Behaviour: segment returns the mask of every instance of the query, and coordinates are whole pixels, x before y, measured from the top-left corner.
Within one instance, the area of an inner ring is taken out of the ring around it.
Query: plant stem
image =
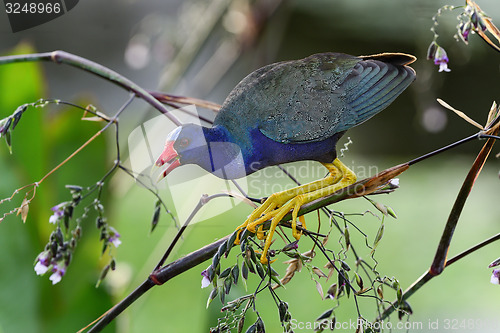
[[[437,249],[435,257],[429,271],[430,275],[439,275],[443,270],[446,264],[446,258],[453,235],[457,224],[466,201],[475,182],[484,165],[484,164],[492,149],[495,139],[493,138],[489,138],[481,150],[474,162],[468,174],[467,175],[454,203]],[[497,130],[495,134],[499,131]]]
[[[63,63],[83,70],[91,73],[107,80],[129,91],[133,92],[166,116],[179,127],[182,123],[161,103],[156,99],[147,91],[125,77],[110,69],[97,63],[76,55],[62,51],[54,51],[52,52],[40,53],[23,55],[19,55],[0,57],[0,65],[4,64],[35,61],[50,61],[59,64]]]
[[[126,297],[119,303],[102,315],[99,320],[88,332],[99,332],[130,305],[154,286],[166,282],[175,277],[211,258],[216,252],[221,244],[226,241],[229,235],[215,242],[205,246],[183,257],[154,272],[154,277],[152,276],[142,283],[139,287]],[[82,332],[85,328],[79,331]]]
[[[453,234],[465,202],[490,152],[495,141],[495,138],[489,138],[476,158],[458,194],[454,205],[451,211],[441,239],[433,262],[429,270],[414,282],[402,295],[402,301],[406,300],[433,278],[438,275],[449,265],[487,245],[494,241],[500,239],[500,234],[494,236],[452,258],[447,263],[446,258]],[[379,322],[385,319],[396,310],[399,301],[394,301],[381,315],[376,318],[375,322]],[[495,136],[498,132],[498,128],[494,134]]]

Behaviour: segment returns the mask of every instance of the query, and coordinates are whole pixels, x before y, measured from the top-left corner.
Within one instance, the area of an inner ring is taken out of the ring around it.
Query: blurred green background
[[[483,124],[492,101],[498,99],[499,55],[473,35],[468,47],[454,40],[457,11],[444,13],[439,22],[440,44],[449,52],[451,73],[437,73],[437,67],[425,59],[427,47],[432,40],[431,19],[441,5],[463,5],[464,1],[401,0],[226,1],[108,1],[86,0],[62,17],[27,31],[12,34],[5,14],[0,13],[0,53],[5,54],[65,50],[108,66],[146,88],[222,102],[233,86],[252,70],[275,61],[300,58],[318,52],[332,51],[363,55],[382,52],[404,52],[416,55],[417,81],[386,110],[363,125],[349,131],[348,135],[353,141],[343,161],[358,173],[383,169],[408,160],[472,134],[476,130],[435,102],[439,97]],[[36,277],[32,264],[45,245],[53,226],[48,223],[51,207],[70,198],[64,184],[91,185],[100,179],[116,159],[111,131],[91,144],[39,187],[26,223],[11,214],[0,225],[0,332],[74,332],[90,323],[140,284],[149,274],[176,232],[171,219],[164,213],[156,231],[150,235],[150,222],[156,198],[121,172],[106,185],[103,198],[109,223],[120,231],[123,244],[114,251],[118,267],[98,289],[94,287],[107,258],[101,258],[97,231],[91,216],[84,226],[84,233],[65,278],[53,287],[47,277]],[[384,237],[376,252],[380,274],[398,278],[404,290],[429,267],[445,222],[459,188],[482,142],[473,142],[414,166],[401,176],[401,188],[391,195],[374,198],[397,211],[398,220],[387,219]],[[497,310],[499,287],[489,283],[491,270],[486,266],[500,255],[500,245],[493,244],[453,265],[409,300],[415,314],[409,319],[424,326],[416,332],[431,332],[429,322],[439,321],[442,329],[446,320],[475,320],[474,327],[457,327],[456,332],[497,332],[500,326]],[[7,198],[19,187],[38,180],[103,126],[98,123],[82,122],[80,111],[58,105],[28,110],[13,133],[13,154],[0,144],[0,198]],[[0,119],[11,114],[19,105],[42,98],[58,98],[85,106],[90,103],[106,114],[113,114],[126,98],[128,93],[84,72],[62,65],[33,63],[0,66]],[[221,315],[218,300],[205,310],[209,289],[200,289],[200,273],[208,264],[200,266],[160,287],[156,287],[126,310],[105,332],[207,332]],[[449,253],[454,255],[497,232],[500,209],[498,203],[500,162],[492,156],[478,179],[465,208]],[[210,208],[224,213],[192,226],[174,253],[177,258],[231,232],[252,210],[243,204],[226,211],[228,204],[219,198]],[[335,303],[321,300],[306,269],[277,293],[289,303],[293,319],[311,321]],[[120,144],[127,164],[127,135],[143,122],[158,115],[139,100],[124,113],[120,124]],[[269,332],[281,332],[277,310],[268,294],[262,293],[257,304]],[[280,174],[274,169],[250,177],[250,191],[258,191],[264,180],[285,187],[284,178],[266,176]],[[361,213],[374,208],[364,199],[336,204],[333,209],[347,213]],[[373,240],[381,221],[368,215],[351,219]],[[355,318],[353,300],[345,298],[336,312],[338,322]],[[478,0],[478,4],[499,25],[500,13],[495,0]],[[20,205],[23,194],[19,194],[11,201],[0,204],[0,215]],[[362,314],[369,320],[376,316],[372,301],[361,300]],[[363,258],[370,257],[362,239],[356,239]],[[228,298],[247,293],[241,283]],[[301,252],[311,248],[309,239],[300,241]],[[286,268],[279,259],[274,266],[282,275]],[[301,181],[314,180],[317,171],[302,176]],[[308,226],[316,226],[316,215],[310,213]],[[258,278],[252,276],[247,291],[252,291]],[[335,248],[338,236],[332,235],[328,244]],[[312,164],[298,164],[293,167],[317,168]],[[212,112],[199,110],[211,118]],[[314,264],[323,267],[320,259]],[[329,284],[322,281],[325,291]]]

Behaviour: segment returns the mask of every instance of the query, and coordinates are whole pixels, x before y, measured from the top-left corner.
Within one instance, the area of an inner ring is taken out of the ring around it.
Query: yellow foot
[[[239,245],[241,232],[245,228],[252,233],[256,233],[259,239],[265,239],[265,243],[261,258],[261,263],[265,264],[268,262],[267,257],[267,253],[272,241],[275,230],[279,223],[288,212],[292,209],[292,228],[293,236],[298,240],[302,233],[297,230],[297,216],[301,206],[315,200],[329,195],[344,187],[348,186],[356,181],[356,175],[339,160],[335,159],[332,163],[327,163],[323,164],[329,171],[329,175],[325,178],[311,183],[273,194],[259,207],[252,212],[252,213],[242,225],[238,226],[239,232],[235,243]],[[263,223],[271,219],[271,224],[266,235],[263,230]],[[304,222],[301,228],[305,228]]]

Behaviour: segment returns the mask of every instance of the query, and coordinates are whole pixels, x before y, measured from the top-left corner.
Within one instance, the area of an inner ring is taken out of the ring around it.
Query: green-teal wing
[[[357,57],[336,53],[323,53],[313,55],[304,59],[273,64],[261,68],[249,75],[236,86],[227,98],[215,120],[215,124],[222,123],[229,129],[235,131],[256,127],[266,136],[276,141],[284,143],[320,141],[340,132],[344,131],[365,121],[384,109],[400,94],[404,91],[415,78],[415,70],[405,65],[413,62],[414,58],[408,55],[387,53],[373,56]]]

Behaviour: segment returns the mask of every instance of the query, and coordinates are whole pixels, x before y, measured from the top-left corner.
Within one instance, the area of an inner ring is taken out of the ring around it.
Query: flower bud
[[[437,48],[437,44],[434,40],[429,46],[427,52],[427,58],[428,60],[432,60],[434,59]]]

